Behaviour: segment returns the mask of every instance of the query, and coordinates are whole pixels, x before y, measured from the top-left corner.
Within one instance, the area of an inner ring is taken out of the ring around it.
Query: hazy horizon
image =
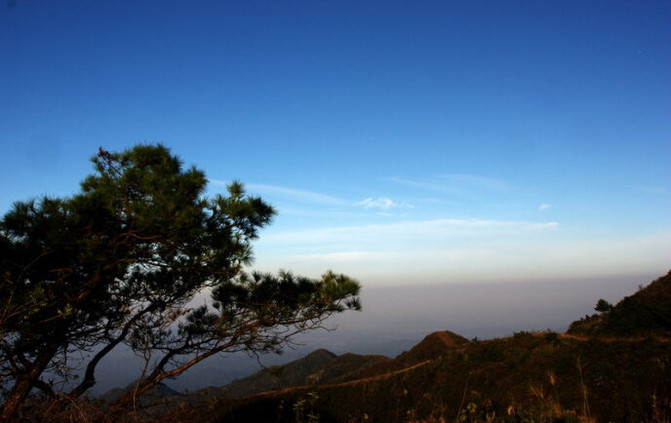
[[[565,331],[570,323],[588,314],[593,314],[596,301],[602,298],[614,304],[664,274],[546,281],[539,283],[522,282],[509,284],[460,284],[411,287],[395,286],[364,288],[362,295],[363,310],[359,312],[347,312],[330,319],[326,324],[332,331],[318,330],[296,337],[296,345],[289,347],[279,356],[272,354],[261,357],[260,362],[266,366],[290,362],[320,348],[324,348],[338,355],[346,353],[377,354],[393,357],[411,348],[427,335],[435,331],[448,330],[470,339],[477,338],[482,340],[510,336],[519,331]],[[177,391],[187,389],[191,391],[209,386],[222,386],[237,378],[246,376],[260,369],[256,359],[239,354],[221,354],[196,365],[182,376],[164,382]],[[98,372],[98,383],[93,389],[94,395],[99,395],[112,388],[123,387],[131,382],[141,368],[140,362],[130,352],[120,349],[102,362]]]

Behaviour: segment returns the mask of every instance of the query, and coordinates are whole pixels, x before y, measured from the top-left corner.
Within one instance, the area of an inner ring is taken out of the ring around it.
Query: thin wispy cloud
[[[589,239],[569,240],[559,237],[543,237],[543,248],[539,248],[537,240],[528,238],[506,238],[497,243],[487,242],[467,246],[455,244],[434,248],[406,250],[398,249],[355,249],[347,250],[291,252],[277,262],[268,262],[269,269],[288,263],[294,268],[317,274],[327,268],[335,268],[346,273],[355,271],[360,279],[381,284],[401,284],[422,282],[433,283],[476,281],[500,281],[526,279],[541,279],[550,275],[560,275],[565,278],[576,277],[633,274],[644,273],[650,269],[660,272],[668,270],[663,264],[671,252],[671,233],[667,233],[631,237],[622,242],[615,242],[611,239]],[[631,254],[632,249],[650,252],[643,259]],[[423,270],[418,278],[418,269]]]
[[[552,238],[552,233],[560,225],[556,222],[513,221],[474,219],[439,219],[420,221],[404,221],[392,223],[337,227],[325,227],[301,230],[269,232],[256,244],[258,253],[265,258],[259,261],[265,271],[286,266],[310,274],[317,274],[325,269],[334,267],[343,272],[355,273],[368,281],[376,278],[381,283],[398,283],[412,281],[408,276],[420,273],[425,277],[432,273],[438,275],[452,275],[458,269],[482,272],[483,264],[493,260],[503,263],[525,261],[524,255],[510,252],[518,245],[533,245],[536,252],[540,243]],[[489,264],[485,267],[501,268]]]
[[[552,205],[547,203],[541,203],[538,208],[538,209],[542,211],[551,209],[552,207]]]
[[[471,195],[475,192],[505,192],[513,189],[512,185],[502,180],[494,178],[477,175],[463,174],[446,174],[427,179],[412,179],[397,177],[391,177],[390,181],[400,184],[413,187],[434,191],[460,195]]]
[[[433,181],[420,180],[410,179],[398,177],[391,177],[390,181],[403,185],[418,188],[435,191],[452,193],[456,194],[461,192],[461,190],[451,186]]]
[[[481,188],[496,191],[504,191],[512,188],[510,184],[502,180],[484,176],[468,174],[448,174],[439,176],[438,179],[442,180],[451,185],[462,187]]]
[[[644,186],[639,188],[639,190],[645,193],[655,195],[666,195],[670,193],[671,193],[671,189],[669,187],[663,186]]]
[[[362,245],[384,245],[387,249],[396,246],[406,248],[409,244],[418,245],[442,244],[449,238],[459,237],[483,240],[488,237],[521,235],[555,229],[560,225],[556,222],[503,221],[493,220],[471,219],[437,219],[422,221],[406,221],[384,224],[375,224],[355,226],[326,227],[303,230],[272,232],[267,233],[259,243],[261,245],[307,246]]]
[[[325,194],[313,191],[266,184],[246,183],[245,186],[249,192],[267,196],[277,196],[288,200],[306,203],[313,203],[323,205],[346,205],[347,202],[339,198]],[[227,185],[227,182],[213,180],[210,182],[220,185]]]
[[[412,208],[413,206],[409,204],[397,202],[389,198],[385,197],[373,198],[374,197],[369,197],[359,202],[355,203],[355,207],[356,206],[362,207],[367,210],[372,209],[377,209],[385,211],[396,208]]]

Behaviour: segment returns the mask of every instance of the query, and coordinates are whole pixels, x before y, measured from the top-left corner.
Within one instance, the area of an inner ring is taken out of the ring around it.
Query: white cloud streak
[[[512,187],[506,182],[502,180],[478,175],[462,174],[449,174],[440,176],[439,179],[443,180],[449,184],[464,187],[477,187],[495,191],[506,191]]]
[[[663,186],[643,186],[645,187],[640,187],[639,190],[647,194],[656,195],[667,195],[671,193],[671,189],[669,187]]]
[[[297,271],[318,274],[328,269],[351,274],[366,283],[377,285],[402,285],[422,283],[477,282],[498,282],[560,278],[621,276],[628,274],[662,274],[668,271],[668,258],[671,254],[671,233],[622,238],[616,241],[612,239],[584,239],[570,240],[550,237],[541,241],[532,239],[507,239],[498,244],[486,243],[466,248],[456,245],[433,249],[384,251],[378,250],[357,250],[316,253],[289,254],[279,259],[282,264]],[[271,259],[269,271],[280,262]],[[634,255],[633,251],[646,251],[644,255]]]
[[[429,190],[454,194],[469,194],[475,191],[487,191],[502,192],[511,190],[512,186],[508,183],[502,180],[478,175],[460,174],[448,174],[425,180],[419,180],[394,177],[390,178],[391,181],[408,186]]]
[[[555,222],[504,221],[473,219],[438,219],[422,221],[404,221],[386,224],[376,224],[356,226],[328,227],[302,230],[275,232],[268,232],[259,241],[259,245],[279,245],[288,246],[307,245],[311,246],[320,245],[328,246],[342,244],[355,245],[359,244],[370,245],[385,245],[389,247],[407,245],[414,245],[443,243],[446,239],[458,237],[464,238],[520,235],[558,228],[559,224]]]
[[[386,211],[395,208],[403,207],[408,208],[412,208],[412,205],[397,202],[389,198],[385,197],[375,198],[369,197],[355,204],[355,206],[360,206],[367,210],[370,209],[378,209]]]
[[[277,196],[294,201],[324,205],[343,205],[347,204],[344,200],[331,196],[313,191],[298,189],[284,187],[266,184],[246,183],[245,186],[248,191],[256,193],[260,195],[273,196]],[[218,185],[226,185],[229,183],[216,180],[209,181]]]

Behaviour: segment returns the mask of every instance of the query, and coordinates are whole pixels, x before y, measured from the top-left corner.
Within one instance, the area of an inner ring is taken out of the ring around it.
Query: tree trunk
[[[22,406],[30,392],[58,350],[58,345],[48,345],[42,349],[36,358],[32,363],[28,371],[18,376],[14,385],[7,396],[5,402],[0,408],[0,422],[10,422],[16,418],[20,407]]]

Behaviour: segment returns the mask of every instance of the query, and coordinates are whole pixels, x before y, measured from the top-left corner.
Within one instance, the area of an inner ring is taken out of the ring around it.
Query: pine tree
[[[245,274],[243,269],[252,259],[251,243],[258,235],[259,229],[269,224],[276,211],[260,198],[248,196],[239,182],[230,183],[227,196],[203,197],[207,182],[204,173],[194,167],[187,168],[162,145],[140,145],[117,154],[101,149],[92,160],[96,171],[81,183],[81,192],[69,198],[48,198],[16,203],[0,222],[0,385],[6,388],[0,419],[11,420],[35,387],[45,395],[79,397],[95,384],[95,367],[111,350],[124,344],[146,359],[146,368],[133,391],[118,401],[123,402],[217,353],[236,351],[279,351],[294,334],[317,328],[333,313],[359,308],[358,298],[359,284],[351,278],[328,272],[318,281],[290,274]],[[89,353],[80,382],[68,392],[56,392],[54,384],[42,378],[45,373],[67,379],[70,373],[67,356],[74,351]],[[187,307],[189,300],[206,288],[211,288],[212,302],[193,310]]]

